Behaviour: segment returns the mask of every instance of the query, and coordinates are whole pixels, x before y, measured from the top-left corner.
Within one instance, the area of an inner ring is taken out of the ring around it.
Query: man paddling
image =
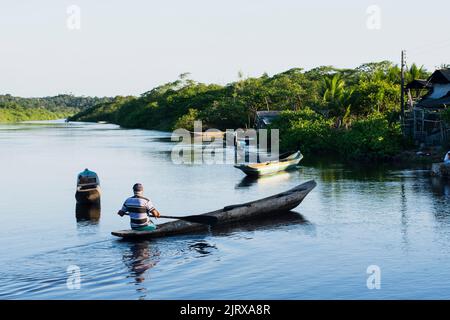
[[[136,183],[133,187],[134,196],[127,199],[124,203],[122,208],[118,211],[118,215],[122,217],[125,215],[129,215],[131,228],[138,231],[149,231],[157,229],[155,225],[149,218],[149,214],[151,213],[153,217],[160,218],[160,213],[153,205],[151,201],[143,196],[144,189],[142,184]]]

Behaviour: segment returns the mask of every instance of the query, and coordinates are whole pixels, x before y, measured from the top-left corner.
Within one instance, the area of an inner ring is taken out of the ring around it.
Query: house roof
[[[431,83],[427,80],[422,80],[416,79],[418,80],[414,80],[407,85],[406,88],[409,89],[428,89],[432,87]]]
[[[438,70],[437,70],[432,74],[428,80],[429,82],[434,83],[442,83],[440,84],[450,83],[450,68],[446,68]]]

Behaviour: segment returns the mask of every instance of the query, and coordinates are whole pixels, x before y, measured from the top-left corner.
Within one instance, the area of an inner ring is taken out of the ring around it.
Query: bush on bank
[[[299,111],[287,111],[283,112],[279,119],[272,124],[272,128],[280,128],[280,148],[283,150],[290,150],[299,149],[306,155],[310,157],[325,155],[330,155],[337,156],[345,160],[361,160],[366,161],[391,159],[401,151],[404,145],[400,127],[398,123],[390,123],[384,114],[376,113],[365,118],[353,120],[347,127],[336,127],[336,122],[331,119],[327,119],[307,107],[306,109]]]

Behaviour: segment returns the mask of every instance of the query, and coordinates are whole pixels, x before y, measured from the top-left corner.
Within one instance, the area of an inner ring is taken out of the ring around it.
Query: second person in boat
[[[125,215],[129,215],[131,228],[138,231],[150,231],[156,229],[156,225],[150,220],[149,215],[151,215],[156,218],[160,217],[160,213],[153,205],[151,201],[143,196],[144,189],[142,184],[136,183],[133,187],[134,196],[127,198],[122,207],[117,213],[122,217]]]

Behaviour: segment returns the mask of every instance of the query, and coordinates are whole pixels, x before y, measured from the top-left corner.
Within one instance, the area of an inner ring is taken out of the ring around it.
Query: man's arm
[[[153,203],[149,200],[146,205],[148,211],[147,212],[152,214],[153,217],[158,218],[160,217],[160,214],[158,210],[154,207]]]
[[[127,215],[127,209],[125,205],[125,202],[122,207],[122,208],[116,213],[122,217],[125,215]]]
[[[160,213],[156,208],[152,208],[154,209],[150,210],[151,214],[155,217],[158,218],[160,217]]]

